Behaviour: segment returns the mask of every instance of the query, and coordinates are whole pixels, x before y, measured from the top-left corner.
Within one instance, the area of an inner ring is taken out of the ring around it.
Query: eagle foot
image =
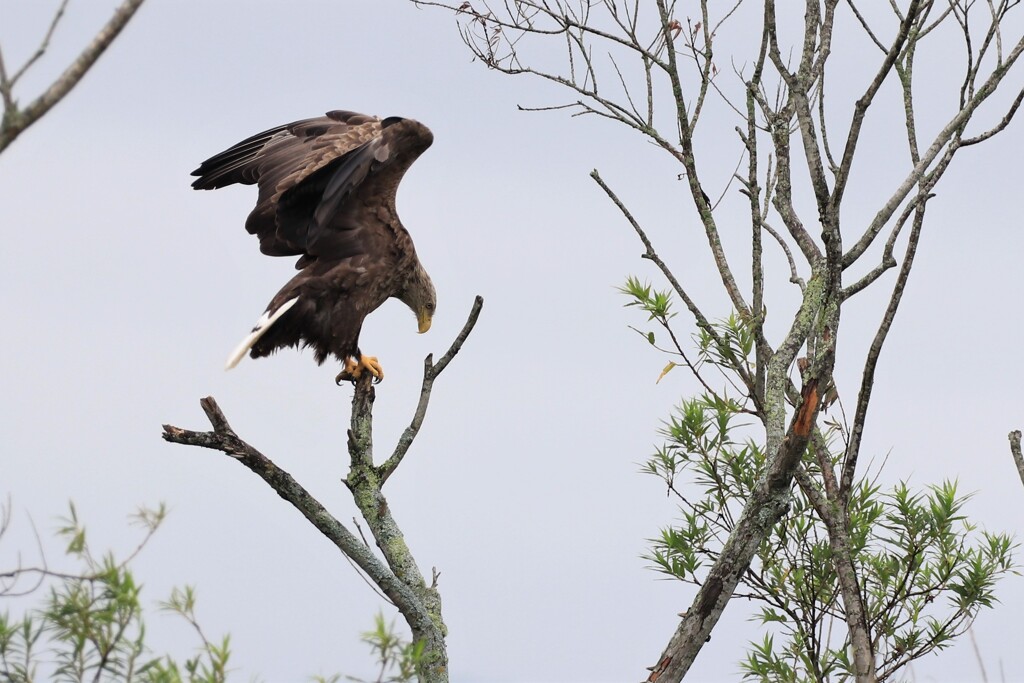
[[[368,371],[374,378],[374,384],[378,383],[383,380],[383,368],[376,357],[362,355],[358,361],[353,358],[346,358],[344,364],[344,368],[336,377],[336,384],[340,385],[344,381],[350,381],[354,383],[361,377],[364,371]]]

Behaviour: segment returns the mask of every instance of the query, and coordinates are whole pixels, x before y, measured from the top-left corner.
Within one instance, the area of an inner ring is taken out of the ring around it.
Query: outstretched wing
[[[394,237],[388,229],[388,216],[395,216],[394,200],[398,185],[407,168],[433,142],[430,130],[416,121],[394,117],[385,119],[344,111],[331,111],[327,115],[273,128],[243,141],[202,163],[193,175],[199,177],[193,184],[194,189],[214,189],[236,183],[259,185],[259,197],[246,222],[247,231],[258,236],[262,253],[278,256],[303,255],[299,265],[319,257],[342,258],[381,249]]]

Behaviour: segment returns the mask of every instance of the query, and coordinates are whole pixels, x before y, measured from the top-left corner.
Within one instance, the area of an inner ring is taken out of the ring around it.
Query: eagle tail
[[[225,370],[229,370],[235,367],[245,355],[270,328],[275,322],[298,302],[299,296],[287,301],[272,312],[268,310],[257,322],[249,335],[236,347],[227,360]]]

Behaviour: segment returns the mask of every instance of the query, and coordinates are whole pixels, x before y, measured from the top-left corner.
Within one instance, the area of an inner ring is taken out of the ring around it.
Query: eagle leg
[[[340,385],[342,381],[350,381],[354,382],[358,380],[364,371],[368,371],[374,378],[374,383],[378,383],[383,380],[383,368],[376,357],[370,356],[360,355],[359,360],[350,357],[345,359],[344,364],[344,369],[336,376],[336,384]]]

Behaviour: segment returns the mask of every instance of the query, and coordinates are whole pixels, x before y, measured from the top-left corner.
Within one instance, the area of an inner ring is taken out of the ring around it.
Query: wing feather
[[[433,142],[429,129],[415,121],[396,117],[384,119],[341,110],[319,117],[272,128],[244,140],[203,162],[192,174],[199,177],[192,185],[197,189],[213,189],[236,183],[259,185],[258,201],[246,221],[246,230],[259,237],[261,251],[269,255],[303,255],[300,265],[324,256],[338,259],[381,249],[393,235],[388,235],[379,215],[380,209],[393,216],[396,189],[407,168]]]

